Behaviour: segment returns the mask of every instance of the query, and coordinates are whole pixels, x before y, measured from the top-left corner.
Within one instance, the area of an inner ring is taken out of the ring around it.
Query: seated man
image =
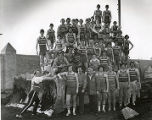
[[[90,61],[89,62],[89,67],[93,69],[94,71],[98,71],[98,68],[100,64],[100,60],[95,56],[97,55],[93,55]]]
[[[111,28],[111,32],[113,37],[116,37],[118,32],[118,26],[116,20],[115,22],[114,20],[113,25]]]
[[[76,36],[74,32],[73,34],[72,28],[69,28],[69,31],[66,35],[66,46],[68,47],[72,46],[70,47],[76,47],[77,45],[76,40]]]
[[[108,69],[109,63],[110,65],[110,60],[108,56],[107,55],[106,51],[105,50],[100,58],[100,63],[103,67],[106,72]]]
[[[64,57],[64,52],[62,51],[57,53],[59,54],[58,55],[55,59],[53,64],[53,68],[57,69],[56,70],[56,73],[65,72],[67,71],[67,67],[69,64],[69,63],[65,56]]]

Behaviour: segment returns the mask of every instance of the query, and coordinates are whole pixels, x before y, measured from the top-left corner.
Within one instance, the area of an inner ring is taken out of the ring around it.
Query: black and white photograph
[[[0,0],[0,58],[1,102],[1,120],[152,120],[152,32],[152,0]]]

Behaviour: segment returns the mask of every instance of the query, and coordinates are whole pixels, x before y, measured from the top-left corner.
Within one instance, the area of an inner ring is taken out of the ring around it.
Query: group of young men
[[[76,103],[78,97],[79,99],[79,111],[82,115],[84,111],[84,96],[86,92],[88,94],[90,111],[95,112],[106,111],[107,100],[108,102],[108,111],[116,110],[116,102],[118,101],[120,107],[127,106],[130,102],[130,98],[133,105],[135,105],[136,98],[137,94],[139,98],[139,95],[141,86],[140,81],[140,75],[139,71],[134,62],[129,60],[129,52],[133,47],[128,35],[123,36],[122,33],[121,27],[117,25],[117,21],[114,21],[112,26],[110,26],[112,18],[111,12],[109,9],[109,5],[105,5],[105,10],[102,12],[100,9],[100,5],[97,5],[97,10],[95,10],[94,14],[91,18],[87,18],[84,22],[81,18],[80,20],[67,18],[68,19],[61,19],[61,23],[58,28],[57,33],[57,41],[54,29],[53,30],[54,25],[50,23],[50,28],[47,32],[45,37],[43,28],[40,31],[40,35],[37,40],[36,48],[38,52],[38,47],[39,45],[40,65],[42,71],[47,71],[54,74],[58,75],[60,79],[65,79],[66,102],[65,103],[67,107],[67,112],[66,116],[69,116],[71,113],[70,108],[73,107],[73,115],[76,115]],[[72,105],[70,102],[72,99]],[[119,94],[119,101],[118,99]]]

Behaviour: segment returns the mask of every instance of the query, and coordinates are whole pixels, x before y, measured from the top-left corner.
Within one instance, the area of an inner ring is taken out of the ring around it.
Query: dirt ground
[[[85,112],[84,115],[79,115],[75,116],[65,117],[65,112],[57,115],[54,115],[50,118],[45,115],[40,114],[35,116],[32,116],[30,112],[26,112],[23,116],[22,120],[124,120],[124,119],[119,109],[118,111],[114,112],[101,113],[97,115],[92,113]],[[152,120],[152,101],[143,101],[145,102],[140,103],[142,102],[136,103],[138,104],[134,107],[132,106],[128,106],[135,110],[139,113],[140,113],[140,115],[130,120]],[[1,119],[4,120],[17,120],[17,118],[15,118],[15,116],[20,110],[21,109],[13,108],[6,108],[3,104],[1,107]]]

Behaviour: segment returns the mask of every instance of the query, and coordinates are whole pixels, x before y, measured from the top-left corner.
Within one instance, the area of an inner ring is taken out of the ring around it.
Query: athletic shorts
[[[67,87],[66,90],[66,94],[75,95],[76,95],[76,87]]]

